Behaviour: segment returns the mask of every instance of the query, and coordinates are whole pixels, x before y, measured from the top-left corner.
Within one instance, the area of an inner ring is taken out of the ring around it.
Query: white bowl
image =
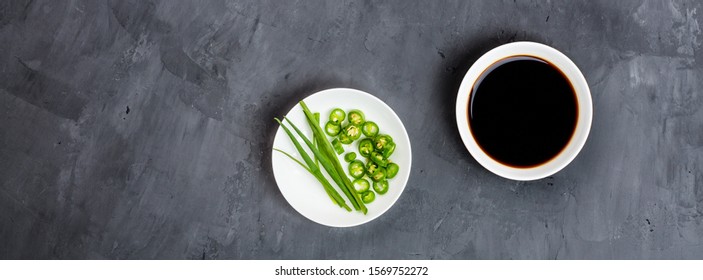
[[[323,128],[332,109],[339,108],[347,112],[352,109],[359,109],[364,113],[367,120],[376,122],[380,129],[379,133],[390,135],[396,144],[396,149],[390,157],[400,168],[398,174],[393,178],[388,180],[389,184],[389,191],[382,195],[376,194],[375,201],[367,205],[368,211],[366,216],[359,211],[348,212],[334,204],[328,196],[319,182],[311,174],[289,158],[279,152],[272,150],[272,164],[275,180],[283,196],[297,212],[309,219],[320,224],[333,227],[349,227],[366,223],[378,217],[384,213],[395,203],[402,193],[409,178],[411,166],[411,149],[408,135],[400,119],[391,108],[382,101],[372,95],[362,91],[346,88],[335,88],[318,92],[305,98],[304,101],[311,111],[320,112],[321,124]],[[300,105],[296,104],[286,116],[291,121],[310,139],[312,139],[312,131],[309,126]],[[279,127],[274,138],[273,147],[283,150],[302,161],[288,135]],[[340,162],[346,171],[348,165],[343,158],[345,154],[354,151],[357,155],[357,159],[361,159],[358,150],[358,143],[363,137],[349,145],[344,145],[345,152],[339,156]],[[343,193],[329,177],[320,164],[320,167],[330,183],[345,200],[348,206],[353,209],[351,204]],[[298,140],[311,157],[313,156],[299,137]],[[295,134],[291,127],[284,122],[291,130]]]
[[[514,42],[497,47],[482,55],[469,69],[461,84],[457,95],[456,112],[456,120],[460,135],[467,149],[477,162],[490,171],[505,178],[524,181],[540,179],[551,175],[559,171],[569,164],[577,155],[585,143],[591,127],[593,111],[590,91],[587,83],[583,75],[576,65],[566,56],[554,48],[542,44],[531,42]],[[473,86],[482,73],[495,63],[503,59],[514,56],[531,56],[540,58],[557,67],[566,76],[573,87],[577,98],[578,109],[577,124],[571,139],[558,155],[547,162],[533,167],[525,168],[519,168],[505,165],[488,156],[478,145],[471,131],[467,112]]]

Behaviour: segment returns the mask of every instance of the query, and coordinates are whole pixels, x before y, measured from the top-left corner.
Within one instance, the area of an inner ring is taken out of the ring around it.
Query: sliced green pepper
[[[379,130],[379,129],[378,125],[374,122],[370,121],[366,121],[362,126],[362,132],[365,136],[370,137],[374,137],[378,134]]]
[[[338,136],[338,140],[339,139],[341,143],[346,145],[351,144],[354,140],[344,133],[340,133]]]
[[[374,192],[370,191],[366,191],[366,192],[361,193],[361,196],[363,203],[368,204],[374,201],[375,200],[375,196]]]
[[[383,150],[382,154],[384,158],[389,158],[390,156],[394,151],[396,147],[396,146],[394,142],[389,142],[391,143],[386,144],[386,146]]]
[[[362,133],[358,126],[352,124],[348,124],[343,130],[344,135],[345,134],[352,139],[352,141],[359,139]]]
[[[386,168],[386,178],[390,179],[395,177],[397,174],[399,170],[399,165],[395,163],[389,163]]]
[[[353,185],[355,189],[358,193],[362,193],[370,190],[370,186],[369,182],[365,179],[361,178],[354,180]]]
[[[383,180],[376,182],[375,180],[373,183],[373,188],[375,192],[381,195],[387,193],[389,187],[388,182],[387,180]]]
[[[372,181],[377,182],[386,179],[386,174],[387,172],[385,168],[381,167],[379,167],[374,171],[370,177],[371,177]]]
[[[371,154],[372,151],[373,153],[374,147],[373,141],[369,138],[364,138],[359,142],[358,147],[360,155],[368,158]]]
[[[356,158],[356,153],[354,152],[350,152],[346,154],[344,158],[346,162],[350,162]]]
[[[329,121],[340,126],[346,115],[344,111],[338,108],[336,108],[332,110],[329,117]]]
[[[332,144],[335,151],[338,155],[343,153],[344,152],[344,148],[342,146],[340,142],[341,141],[336,138],[332,140],[331,144]]]
[[[365,121],[365,117],[363,113],[360,111],[355,109],[348,112],[348,120],[350,124],[356,125],[358,126],[364,123]]]
[[[387,161],[383,156],[382,154],[374,151],[375,152],[371,152],[371,154],[369,158],[378,165],[382,167],[386,167],[388,162]]]
[[[393,142],[393,139],[388,135],[382,134],[384,135],[379,135],[374,138],[374,148],[379,151],[381,151],[385,149],[388,144]]]
[[[367,162],[366,169],[366,173],[368,176],[372,176],[375,171],[379,168],[378,164],[370,160]]]
[[[348,168],[349,170],[349,174],[353,177],[357,179],[363,177],[365,169],[364,166],[363,162],[359,160],[355,160],[350,163],[350,164]]]
[[[338,124],[333,123],[332,121],[328,121],[325,125],[325,133],[330,136],[333,137],[337,136],[341,131],[341,126]]]

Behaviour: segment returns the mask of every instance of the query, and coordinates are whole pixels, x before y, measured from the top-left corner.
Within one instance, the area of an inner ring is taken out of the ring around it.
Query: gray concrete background
[[[575,259],[658,259],[703,258],[703,58],[700,1],[107,1],[0,1],[0,258],[97,259],[361,259]],[[380,218],[365,225],[347,229],[326,228],[307,220],[288,206],[273,181],[269,153],[276,125],[271,118],[285,113],[299,98],[329,87],[354,87],[374,94],[393,107],[405,124],[413,145],[413,169],[408,186],[396,205]],[[526,183],[502,179],[481,168],[466,151],[456,131],[453,111],[457,87],[466,70],[479,55],[500,44],[520,39],[546,43],[566,53],[582,70],[593,92],[595,115],[590,137],[580,155],[567,168],[547,179]]]

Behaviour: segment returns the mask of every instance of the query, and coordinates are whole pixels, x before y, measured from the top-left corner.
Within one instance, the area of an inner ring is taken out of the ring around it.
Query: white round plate
[[[392,161],[398,164],[400,169],[397,175],[389,181],[389,189],[387,193],[382,195],[376,194],[376,200],[366,205],[369,212],[365,215],[359,211],[354,211],[352,206],[344,194],[324,170],[322,172],[334,188],[346,201],[352,212],[347,211],[334,204],[324,190],[321,184],[311,174],[289,158],[279,152],[272,150],[272,164],[275,180],[283,196],[297,212],[309,219],[320,224],[333,227],[350,227],[366,223],[378,217],[388,210],[399,198],[404,189],[409,177],[411,166],[411,149],[408,135],[400,119],[391,108],[379,99],[365,92],[353,89],[343,88],[335,88],[318,92],[305,98],[304,101],[311,111],[320,113],[321,128],[328,121],[329,113],[335,108],[339,108],[347,112],[353,109],[361,110],[365,115],[366,119],[377,123],[380,129],[380,133],[390,135],[396,144],[396,150],[390,157]],[[287,152],[304,163],[290,139],[283,129],[279,127],[274,138],[273,147]],[[286,116],[292,122],[311,140],[313,135],[300,105],[296,104]],[[349,145],[344,145],[345,152],[338,157],[345,171],[348,165],[343,158],[345,154],[354,151],[357,155],[357,159],[361,159],[358,150],[358,140]],[[312,159],[312,154],[299,137],[298,140]],[[284,122],[291,130],[295,134],[291,127]]]

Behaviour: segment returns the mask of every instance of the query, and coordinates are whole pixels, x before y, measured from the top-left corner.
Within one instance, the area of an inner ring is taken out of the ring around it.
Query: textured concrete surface
[[[578,259],[703,258],[703,56],[701,26],[703,4],[699,1],[333,1],[95,1],[8,0],[0,2],[0,258],[97,259],[293,259],[365,258],[396,259]],[[295,102],[309,93],[331,87],[352,87],[371,92],[392,106],[404,122],[413,143],[413,169],[408,187],[395,206],[379,219],[362,226],[346,229],[327,228],[309,221],[294,211],[281,196],[271,175],[269,150],[276,127],[271,119],[286,112]],[[480,54],[502,43],[526,39],[552,45],[572,58],[582,70],[593,92],[595,115],[591,135],[580,156],[564,170],[547,179],[525,183],[501,179],[479,166],[464,148],[457,133],[453,113],[456,91],[465,71]]]

